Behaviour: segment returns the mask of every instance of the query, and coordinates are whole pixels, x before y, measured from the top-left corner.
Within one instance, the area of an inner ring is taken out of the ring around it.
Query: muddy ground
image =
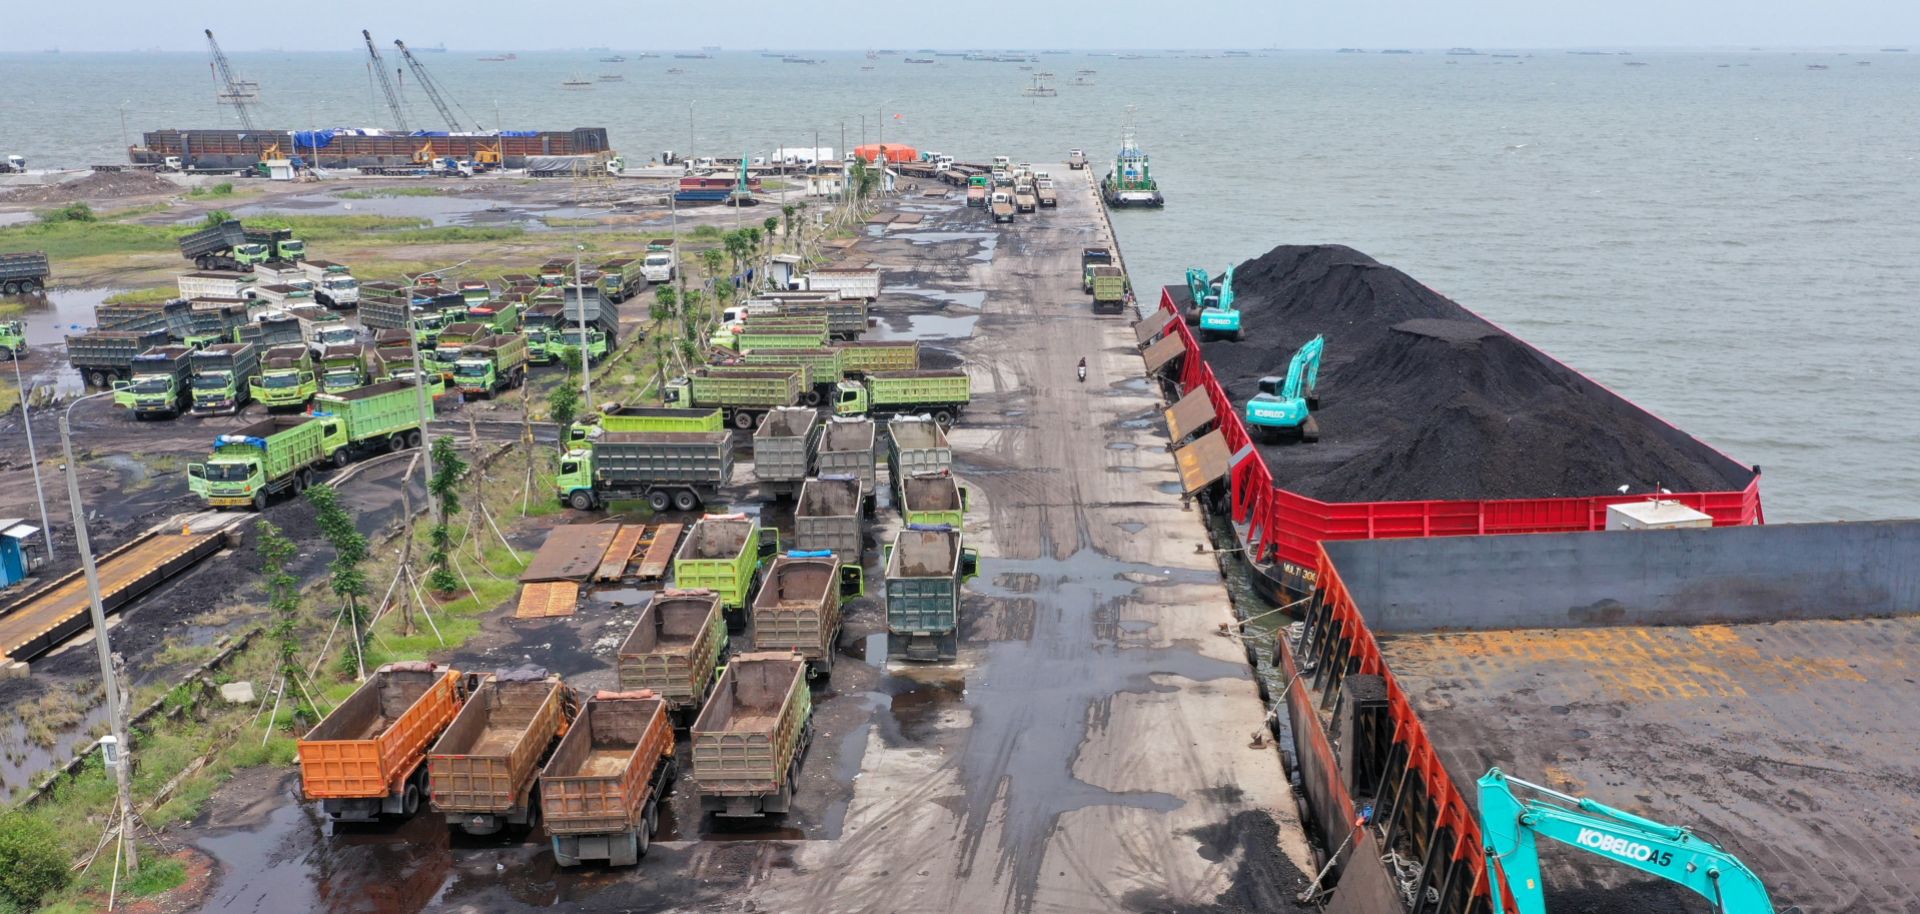
[[[1069,179],[1060,209],[997,228],[954,198],[907,197],[896,208],[922,214],[921,224],[872,229],[849,253],[888,271],[875,337],[923,339],[931,363],[964,366],[974,380],[975,403],[953,433],[958,474],[974,495],[966,535],[983,560],[963,607],[962,657],[950,664],[886,663],[882,607],[873,595],[852,603],[831,676],[815,683],[817,733],[793,814],[738,826],[697,815],[694,784],[683,776],[652,852],[637,868],[560,870],[541,836],[464,837],[427,812],[406,822],[331,828],[299,797],[291,773],[256,770],[226,786],[182,838],[215,856],[219,877],[204,911],[520,911],[562,904],[579,911],[1288,911],[1310,865],[1277,755],[1248,743],[1264,716],[1241,645],[1216,633],[1233,615],[1198,513],[1183,506],[1171,461],[1153,428],[1156,406],[1123,318],[1093,318],[1077,285],[1079,247],[1108,241],[1090,190]],[[601,592],[570,618],[518,622],[503,607],[471,643],[444,658],[478,669],[535,662],[588,689],[611,683],[612,654],[634,620],[644,592]],[[744,484],[727,493],[733,504],[785,526],[782,507],[760,507]],[[1085,384],[1074,381],[1073,364],[1084,355],[1092,368]],[[539,530],[515,533],[531,547]]]

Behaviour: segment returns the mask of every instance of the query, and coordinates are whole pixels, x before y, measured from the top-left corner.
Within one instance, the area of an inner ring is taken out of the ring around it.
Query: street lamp
[[[584,248],[584,243],[576,243],[575,278],[576,304],[580,336],[578,350],[580,354],[583,388],[584,406],[590,411],[595,409],[591,393],[590,369],[591,365],[590,360],[591,350],[587,326],[581,258]],[[562,435],[567,432],[563,428]]]
[[[76,548],[81,559],[89,600],[89,606],[112,736],[118,748],[117,757],[113,757],[120,806],[122,836],[129,873],[138,873],[137,841],[131,840],[133,807],[131,802],[130,747],[120,704],[120,685],[114,671],[106,621],[94,558],[91,550],[77,478],[77,468],[70,441],[70,416],[73,407],[86,400],[113,393],[109,390],[86,395],[76,399],[62,412],[59,425],[76,539]]]
[[[419,278],[429,275],[437,275],[457,269],[471,262],[471,259],[447,267],[424,272],[407,277],[409,281],[407,291],[408,327],[419,423],[422,433],[422,452],[428,451],[428,438],[426,431],[429,420],[428,400],[424,387],[424,371],[418,338],[412,326],[411,309]],[[421,458],[420,463],[423,489],[431,495],[431,460]],[[436,524],[444,521],[439,500],[429,498]]]
[[[41,529],[47,560],[51,561],[53,554],[53,544],[44,488],[32,434],[29,397],[21,375],[20,360],[24,356],[24,351],[16,351],[12,357],[17,389],[21,400],[22,420],[30,462],[32,468],[42,524]]]

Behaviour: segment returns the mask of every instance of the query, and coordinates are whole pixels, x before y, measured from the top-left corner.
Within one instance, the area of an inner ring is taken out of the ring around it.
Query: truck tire
[[[655,490],[647,495],[648,505],[657,513],[666,511],[670,506],[672,502],[671,496],[665,490]]]
[[[406,448],[405,435],[397,433],[390,436],[386,443],[387,450],[391,453],[396,453]]]
[[[577,510],[591,510],[594,506],[595,500],[592,494],[586,491],[575,491],[568,496],[568,505]]]
[[[934,410],[932,414],[933,419],[943,430],[952,428],[954,420],[954,415],[950,410],[944,409]]]
[[[731,418],[731,422],[736,429],[743,430],[750,430],[755,424],[753,413],[744,410],[735,412]]]
[[[658,814],[658,798],[648,800],[644,810],[642,820],[636,839],[636,857],[641,859],[645,857],[650,846],[653,835],[657,828]]]
[[[307,488],[307,479],[304,473],[296,473],[293,478],[291,487],[294,495],[297,497],[305,492]]]
[[[422,433],[417,428],[407,433],[406,437],[408,447],[415,448],[420,447],[423,441]]]
[[[330,455],[329,460],[336,469],[343,468],[349,463],[349,456],[345,447],[336,450]]]
[[[402,813],[407,816],[411,816],[417,813],[420,801],[420,790],[419,785],[410,779],[404,789],[402,801]]]
[[[253,509],[257,512],[265,512],[269,500],[267,492],[263,489],[255,494],[253,500]]]
[[[822,400],[822,396],[817,389],[806,391],[802,401],[809,407],[815,407],[819,406]]]
[[[676,510],[687,512],[693,511],[699,507],[701,500],[695,491],[682,489],[673,495],[673,505]]]
[[[9,296],[17,294],[21,291],[17,283],[10,281],[4,283],[0,283],[0,295],[5,295]]]
[[[87,378],[89,385],[93,387],[103,389],[107,388],[110,380],[109,374],[105,371],[96,369],[88,373]]]
[[[14,350],[9,347],[0,346],[0,360],[11,361],[17,357]]]

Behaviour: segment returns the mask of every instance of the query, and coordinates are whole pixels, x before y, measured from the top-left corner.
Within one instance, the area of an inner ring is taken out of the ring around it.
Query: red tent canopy
[[[917,161],[919,157],[918,150],[910,146],[898,144],[869,144],[856,147],[854,151],[856,156],[868,162],[873,162],[884,156],[887,161],[896,163]]]

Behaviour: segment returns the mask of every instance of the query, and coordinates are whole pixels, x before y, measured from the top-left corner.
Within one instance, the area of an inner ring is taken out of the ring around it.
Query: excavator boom
[[[1545,837],[1681,885],[1714,903],[1721,914],[1775,914],[1775,909],[1760,879],[1736,858],[1684,828],[1666,825],[1587,800],[1573,797],[1510,777],[1495,767],[1477,781],[1482,836],[1488,867],[1493,912],[1505,912],[1509,897],[1519,914],[1547,914],[1536,838]],[[1544,798],[1523,799],[1514,792],[1515,785]]]

